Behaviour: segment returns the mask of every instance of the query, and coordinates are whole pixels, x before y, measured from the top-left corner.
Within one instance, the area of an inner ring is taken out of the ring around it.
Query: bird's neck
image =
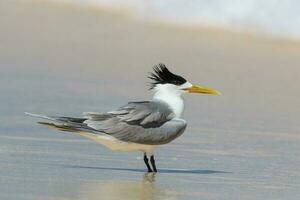
[[[166,103],[174,113],[176,115],[173,117],[177,118],[180,118],[183,112],[184,108],[184,102],[180,94],[172,92],[165,90],[156,90],[154,94],[153,99],[155,101],[162,101]]]

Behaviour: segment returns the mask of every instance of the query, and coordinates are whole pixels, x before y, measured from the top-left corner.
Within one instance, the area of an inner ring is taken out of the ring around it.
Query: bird
[[[220,95],[219,91],[195,84],[191,83],[181,76],[173,73],[165,65],[161,63],[154,66],[152,71],[148,77],[151,81],[150,85],[150,89],[153,93],[153,99],[146,101],[133,101],[112,111],[104,112],[87,112],[83,113],[83,117],[76,117],[54,116],[35,114],[26,112],[27,115],[43,119],[40,124],[61,130],[75,133],[92,140],[114,151],[139,151],[143,153],[143,159],[148,171],[156,173],[158,171],[155,163],[154,150],[156,146],[169,143],[183,134],[187,126],[187,122],[181,117],[184,109],[184,104],[183,95],[187,93],[195,93]]]

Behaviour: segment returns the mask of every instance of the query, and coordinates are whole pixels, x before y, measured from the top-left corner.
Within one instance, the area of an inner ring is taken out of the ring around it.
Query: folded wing
[[[174,119],[174,114],[165,102],[146,101],[144,102],[131,102],[117,110],[106,113],[85,113],[85,118],[88,118],[82,123],[94,130],[108,134],[122,141],[144,144],[164,144],[169,142],[181,135],[186,127],[186,122],[181,119]]]

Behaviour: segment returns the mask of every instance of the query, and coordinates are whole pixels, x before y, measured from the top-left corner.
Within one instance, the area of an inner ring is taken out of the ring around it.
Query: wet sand
[[[94,9],[85,9],[64,5],[57,5],[35,1],[2,1],[0,3],[0,103],[0,156],[0,199],[169,199],[300,199],[300,173],[300,128],[299,124],[300,102],[300,43],[288,41],[277,41],[215,30],[189,29],[185,30],[160,24],[146,24],[132,20],[125,14],[111,14],[106,11]],[[156,154],[159,173],[155,175],[145,173],[145,168],[140,153],[124,153],[112,152],[97,144],[75,135],[48,129],[37,125],[35,120],[24,116],[22,112],[28,112],[80,116],[83,111],[107,111],[122,105],[128,101],[151,99],[151,92],[147,90],[149,85],[146,77],[152,66],[162,61],[173,70],[194,82],[220,90],[223,96],[187,95],[184,117],[189,124],[185,134],[170,144],[158,148]]]

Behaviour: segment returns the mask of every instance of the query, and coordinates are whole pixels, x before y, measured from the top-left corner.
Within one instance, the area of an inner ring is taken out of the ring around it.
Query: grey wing
[[[162,102],[146,101],[144,102],[131,102],[124,106],[114,111],[102,114],[100,113],[85,113],[85,117],[89,119],[82,123],[93,129],[110,135],[122,141],[144,144],[151,144],[151,145],[168,143],[182,134],[186,127],[186,122],[181,119],[173,119],[174,114],[167,104]]]

